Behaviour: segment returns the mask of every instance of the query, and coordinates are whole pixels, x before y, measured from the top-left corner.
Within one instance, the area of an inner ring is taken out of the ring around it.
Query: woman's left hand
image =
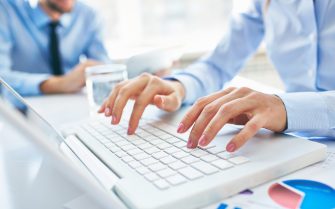
[[[239,125],[245,125],[243,129],[236,135],[231,140],[227,145],[226,150],[230,152],[234,152],[247,142],[251,138],[262,128],[265,128],[275,132],[282,132],[285,128],[287,119],[285,106],[280,98],[274,95],[261,93],[245,87],[239,88],[231,87],[202,98],[197,101],[183,118],[178,128],[178,133],[184,133],[194,124],[190,134],[187,146],[189,148],[195,148],[199,145],[204,146],[208,145],[214,138],[225,124],[229,123]]]

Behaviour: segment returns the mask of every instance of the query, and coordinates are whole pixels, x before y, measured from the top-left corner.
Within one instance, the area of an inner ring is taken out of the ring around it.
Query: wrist
[[[63,88],[63,78],[58,76],[53,76],[55,77],[51,77],[45,81],[41,83],[40,88],[40,89],[43,94],[51,94],[62,93],[64,92],[62,88]]]
[[[172,80],[170,81],[176,90],[176,91],[179,96],[179,97],[181,100],[182,102],[185,98],[185,88],[184,86],[180,81],[176,80]]]
[[[277,117],[278,121],[277,127],[277,132],[284,132],[287,128],[287,113],[285,105],[281,98],[276,95],[273,96],[276,106],[278,107],[276,112],[280,113],[279,114]]]

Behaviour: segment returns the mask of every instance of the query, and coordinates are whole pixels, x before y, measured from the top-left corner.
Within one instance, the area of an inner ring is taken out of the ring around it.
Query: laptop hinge
[[[98,181],[102,186],[109,190],[111,190],[119,179],[113,172],[94,155],[75,135],[70,135],[66,137],[65,142],[67,146],[68,146],[81,162],[88,170]]]

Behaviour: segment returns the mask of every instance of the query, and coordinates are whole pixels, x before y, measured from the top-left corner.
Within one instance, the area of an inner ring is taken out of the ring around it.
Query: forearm
[[[64,85],[62,81],[63,78],[59,77],[50,77],[50,78],[41,83],[40,86],[41,92],[44,94],[53,94],[66,93],[66,89],[64,89]]]
[[[23,96],[32,96],[39,95],[43,93],[40,88],[40,85],[50,77],[50,75],[46,74],[36,74],[20,72],[16,71],[4,70],[0,71],[0,77],[6,82],[15,90],[20,94]]]
[[[180,81],[184,84],[186,91],[185,103],[193,103],[198,98],[222,89],[225,83],[233,78],[239,71],[246,61],[257,49],[260,43],[263,38],[264,32],[261,4],[259,1],[251,1],[246,10],[240,11],[233,15],[225,37],[213,52],[185,70],[178,73],[170,77]]]

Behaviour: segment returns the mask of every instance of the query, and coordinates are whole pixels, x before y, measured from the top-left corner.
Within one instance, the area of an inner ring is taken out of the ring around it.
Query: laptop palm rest
[[[114,186],[119,179],[119,177],[117,176],[92,153],[75,135],[70,135],[66,137],[65,142],[67,146],[68,146],[81,162],[103,187],[110,191],[111,191]]]

